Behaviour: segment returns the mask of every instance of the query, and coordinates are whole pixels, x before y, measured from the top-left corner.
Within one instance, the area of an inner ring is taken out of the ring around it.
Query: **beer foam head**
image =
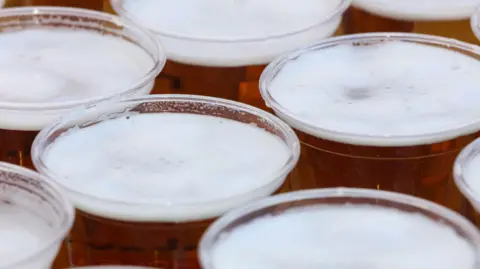
[[[306,50],[297,57],[293,57],[284,64],[276,74],[270,73],[271,81],[263,82],[264,97],[271,98],[273,108],[293,127],[318,137],[345,143],[380,146],[427,144],[446,140],[462,135],[475,132],[480,128],[480,111],[477,106],[480,101],[480,62],[478,58],[471,57],[456,51],[428,45],[394,40],[359,45],[352,42],[363,42],[362,38],[352,41],[341,42],[341,44],[315,49]],[[273,64],[267,72],[275,71],[277,67]],[[479,48],[471,46],[474,51]]]
[[[354,0],[353,5],[366,11],[375,14],[379,16],[391,18],[399,20],[420,21],[441,20],[457,20],[468,19],[475,11],[476,7],[480,5],[480,0],[404,0],[400,1],[396,0]]]
[[[121,38],[92,31],[69,28],[45,28],[39,28],[4,32],[0,34],[0,99],[2,103],[7,103],[12,106],[18,105],[19,109],[26,104],[41,108],[48,105],[62,104],[106,97],[125,92],[137,86],[144,77],[153,69],[154,61],[143,49]],[[46,123],[42,113],[32,112],[24,117],[19,117],[18,113],[9,113],[0,111],[0,128],[19,130],[38,130]],[[52,115],[45,115],[45,118],[51,119]],[[145,91],[150,92],[151,87]]]
[[[346,205],[328,206],[312,206],[287,211],[281,214],[269,215],[254,220],[240,226],[220,236],[210,252],[212,268],[219,269],[250,269],[254,268],[283,269],[287,268],[306,269],[330,268],[341,269],[387,268],[392,269],[474,269],[476,264],[476,253],[471,245],[454,230],[442,222],[438,222],[417,213],[412,213],[370,205]]]
[[[341,14],[348,4],[343,0],[330,0],[326,1],[310,0],[302,0],[301,4],[287,0],[228,0],[224,1],[210,0],[113,0],[113,6],[122,6],[116,9],[124,10],[139,23],[158,33],[170,59],[186,63],[211,66],[237,66],[242,65],[265,64],[281,53],[326,37],[334,33],[341,20]]]
[[[237,205],[272,193],[282,184],[285,176],[278,173],[291,161],[292,153],[284,142],[278,137],[256,126],[218,117],[183,113],[133,114],[106,121],[81,129],[74,128],[61,135],[48,147],[42,157],[43,161],[48,169],[53,172],[63,186],[72,191],[70,195],[78,208],[89,213],[111,218],[134,221],[187,221],[215,217]]]
[[[24,208],[10,204],[2,203],[0,205],[0,268],[12,268],[13,264],[37,253],[40,249],[44,248],[46,243],[57,236],[57,231],[45,220],[41,216],[37,216],[34,212],[31,212]],[[47,258],[45,263],[33,264],[25,262],[31,266],[25,268],[44,268],[52,261]],[[40,265],[42,267],[36,267]]]

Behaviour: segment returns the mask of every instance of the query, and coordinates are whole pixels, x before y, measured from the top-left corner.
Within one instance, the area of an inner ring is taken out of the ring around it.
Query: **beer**
[[[297,189],[336,187],[356,187],[394,191],[424,198],[463,212],[465,204],[452,179],[452,169],[455,158],[459,151],[476,137],[480,128],[480,113],[478,109],[480,81],[480,64],[477,46],[439,37],[414,34],[376,33],[353,35],[329,39],[279,59],[268,67],[261,79],[261,91],[267,104],[283,119],[297,131],[302,144],[302,153],[297,167],[293,173],[292,188]]]
[[[159,73],[164,63],[164,59],[155,39],[146,32],[124,22],[118,17],[103,13],[78,9],[52,8],[9,8],[0,11],[0,85],[0,160],[12,163],[31,167],[30,148],[34,138],[40,129],[56,120],[59,116],[80,105],[125,95],[147,95],[153,87],[153,80]]]
[[[361,269],[369,268],[420,269],[436,268],[443,269],[476,269],[480,247],[480,233],[465,219],[454,212],[433,203],[410,196],[382,191],[355,189],[324,189],[322,190],[300,191],[271,197],[228,213],[213,224],[203,236],[200,246],[200,256],[203,269],[236,269],[259,268],[279,269],[284,268],[312,269],[321,268]]]
[[[155,268],[147,267],[127,266],[117,265],[106,265],[104,266],[97,266],[79,267],[75,267],[71,269],[153,269]]]
[[[35,140],[32,152],[35,166],[39,171],[55,179],[69,194],[77,208],[76,221],[69,237],[71,265],[120,264],[154,266],[166,269],[197,268],[196,247],[200,236],[213,219],[230,209],[242,204],[271,194],[284,185],[285,178],[297,161],[299,153],[299,142],[293,131],[285,123],[268,113],[243,104],[214,98],[186,95],[153,95],[148,97],[94,106],[83,112],[78,111],[42,131]]]
[[[352,6],[346,13],[344,25],[344,30],[346,34],[376,32],[412,32],[436,35],[453,38],[472,43],[478,43],[471,30],[469,20],[476,7],[480,5],[480,0],[448,0],[444,1],[432,0],[404,0],[400,1],[394,0],[354,0]]]
[[[286,0],[236,1],[185,0],[177,1],[167,1],[147,0],[143,1],[121,0],[112,0],[111,4],[116,12],[154,31],[164,46],[167,54],[168,60],[164,71],[157,80],[159,87],[155,93],[174,93],[206,95],[240,101],[262,107],[261,98],[258,91],[258,79],[265,65],[282,53],[324,38],[333,34],[341,23],[342,15],[350,1],[346,0],[331,0],[327,1],[303,0],[301,4]]]
[[[17,166],[0,162],[0,201],[0,251],[1,255],[0,268],[5,269],[29,269],[33,268],[44,269],[50,268],[53,260],[58,252],[60,244],[72,226],[74,217],[74,210],[73,206],[52,182],[48,179],[33,171]]]
[[[0,0],[1,1],[6,2],[7,7],[30,6],[61,6],[81,8],[85,8],[89,9],[102,11],[104,3],[103,0]]]

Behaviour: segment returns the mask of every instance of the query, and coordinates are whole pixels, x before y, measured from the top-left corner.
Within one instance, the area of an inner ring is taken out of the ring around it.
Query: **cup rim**
[[[474,34],[479,41],[480,39],[480,6],[478,6],[475,10],[470,19],[470,22],[471,28]]]
[[[291,112],[274,98],[270,93],[270,84],[276,75],[288,62],[293,61],[303,54],[312,51],[320,50],[339,45],[357,42],[368,42],[403,41],[423,44],[433,46],[440,46],[445,48],[458,50],[464,53],[478,56],[480,61],[480,46],[473,45],[459,40],[424,34],[384,32],[379,32],[375,33],[367,33],[347,35],[325,39],[312,45],[301,48],[295,51],[284,54],[273,61],[265,68],[260,78],[259,85],[261,95],[267,106],[271,108],[283,119],[290,123],[295,128],[306,132],[320,135],[321,138],[337,142],[365,146],[376,146],[380,147],[399,146],[415,146],[442,142],[463,135],[471,134],[480,129],[480,118],[472,122],[467,125],[454,128],[444,131],[418,135],[360,135],[349,132],[337,131],[317,126],[313,123],[298,116]]]
[[[304,190],[296,191],[272,196],[237,208],[223,215],[207,228],[200,241],[199,246],[199,259],[201,267],[207,269],[215,269],[210,258],[211,246],[214,246],[216,237],[221,234],[224,229],[242,217],[262,210],[268,207],[312,199],[347,198],[362,198],[370,200],[381,200],[414,207],[442,217],[449,220],[452,224],[465,231],[467,238],[477,250],[476,252],[476,261],[480,261],[480,256],[478,250],[480,250],[480,233],[475,226],[462,216],[454,211],[433,202],[420,198],[405,194],[387,191],[370,189],[338,187],[340,188],[331,188]]]
[[[132,206],[159,206],[168,207],[196,206],[216,204],[231,200],[239,197],[243,197],[247,194],[252,193],[269,185],[277,179],[284,177],[290,173],[298,161],[300,154],[300,142],[294,131],[285,123],[275,116],[258,108],[245,104],[229,100],[213,97],[195,95],[173,94],[158,94],[118,100],[114,102],[106,102],[93,104],[85,108],[76,109],[68,115],[62,118],[56,122],[41,130],[34,140],[32,147],[32,156],[33,164],[40,173],[46,175],[61,186],[71,192],[96,201],[109,203],[110,204]],[[83,121],[89,112],[112,107],[119,104],[134,104],[149,103],[151,102],[177,102],[200,103],[229,108],[233,110],[242,111],[256,116],[269,122],[285,135],[284,143],[289,149],[291,155],[284,165],[271,175],[272,180],[257,188],[231,197],[198,202],[173,203],[163,202],[128,202],[111,199],[107,199],[84,192],[73,189],[63,182],[63,179],[50,169],[43,161],[46,145],[51,144],[47,141],[50,135],[61,129],[63,125],[73,122]]]
[[[465,177],[465,170],[469,163],[472,157],[477,157],[480,153],[480,138],[477,138],[472,142],[460,151],[459,155],[456,157],[453,168],[453,175],[455,183],[460,192],[472,203],[480,204],[480,193],[472,188],[468,182]]]
[[[263,42],[267,40],[284,38],[285,37],[292,36],[299,33],[307,31],[313,28],[323,24],[327,23],[333,19],[338,17],[342,15],[348,8],[351,4],[353,0],[338,0],[340,1],[338,5],[332,12],[332,13],[316,22],[315,24],[292,31],[287,33],[268,35],[262,37],[250,38],[222,38],[195,37],[184,35],[180,35],[166,31],[165,30],[161,31],[153,29],[149,29],[150,31],[159,36],[161,36],[179,40],[192,41],[199,42],[224,43]],[[110,3],[113,9],[119,16],[138,23],[136,17],[125,9],[123,6],[124,0],[110,0]]]
[[[55,196],[54,199],[58,200],[58,201],[62,207],[63,214],[65,214],[64,218],[60,224],[58,229],[56,229],[55,235],[48,239],[34,252],[26,256],[12,262],[7,266],[18,266],[23,264],[27,264],[34,258],[39,256],[57,243],[62,242],[73,225],[75,217],[75,210],[73,205],[56,183],[49,178],[34,171],[23,167],[4,162],[0,162],[0,170],[23,176],[36,181],[40,182],[48,187],[52,191]]]
[[[35,6],[31,7],[17,7],[0,9],[0,19],[9,17],[28,16],[34,17],[38,15],[66,16],[80,18],[94,19],[112,24],[133,31],[141,36],[142,40],[146,40],[152,48],[145,52],[153,59],[153,65],[147,73],[136,83],[125,88],[125,90],[111,94],[81,100],[77,100],[65,102],[45,102],[39,103],[17,102],[4,102],[0,101],[0,110],[4,110],[24,112],[29,111],[52,111],[75,108],[76,106],[85,105],[106,100],[120,96],[129,96],[139,91],[152,81],[161,72],[165,65],[166,61],[166,55],[161,44],[149,31],[138,25],[123,19],[118,16],[103,12],[81,8],[41,6]]]

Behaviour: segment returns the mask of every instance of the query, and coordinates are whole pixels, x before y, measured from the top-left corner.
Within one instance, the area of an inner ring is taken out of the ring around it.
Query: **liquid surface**
[[[61,178],[61,182],[72,190],[103,199],[125,203],[145,203],[152,204],[158,212],[149,213],[144,207],[130,211],[118,207],[110,208],[110,212],[93,212],[100,214],[114,214],[114,218],[140,218],[139,214],[154,219],[192,219],[203,218],[207,214],[221,214],[225,208],[248,200],[252,193],[278,179],[274,176],[287,162],[292,154],[283,141],[264,130],[251,125],[216,117],[190,114],[164,113],[160,114],[142,114],[109,120],[83,129],[73,129],[59,137],[47,150],[44,157],[45,164]],[[94,199],[80,199],[75,202],[87,212],[97,209]],[[235,196],[247,196],[239,202]],[[232,201],[217,202],[221,199],[229,199]],[[188,204],[187,208],[174,208]],[[209,205],[201,204],[216,201]]]
[[[475,10],[480,4],[480,0],[404,0],[400,1],[396,0],[354,0],[353,5],[375,14],[401,20],[455,20],[468,19],[473,14]]]
[[[450,139],[462,134],[475,132],[479,128],[480,112],[477,105],[480,101],[480,62],[476,59],[446,49],[398,41],[391,41],[367,46],[342,45],[304,53],[296,59],[287,63],[273,79],[268,89],[273,99],[296,119],[320,129],[307,129],[305,124],[294,121],[288,122],[294,127],[316,136],[346,143],[373,145],[402,145],[425,144]]]
[[[212,262],[215,269],[250,269],[254,268],[283,269],[295,268],[300,269],[365,269],[378,268],[401,269],[471,269],[475,267],[475,253],[468,243],[460,237],[449,227],[426,218],[422,215],[369,206],[325,206],[292,210],[280,215],[260,218],[237,228],[222,237],[212,250]]]
[[[1,203],[0,206],[0,268],[6,268],[14,262],[17,262],[30,255],[34,254],[40,248],[44,246],[47,240],[51,240],[51,238],[54,234],[53,229],[48,226],[44,221],[32,213],[15,206],[5,204]]]
[[[153,62],[147,53],[133,44],[112,36],[104,35],[92,31],[56,28],[43,29],[3,32],[0,36],[0,100],[4,102],[24,104],[29,103],[41,105],[47,103],[56,103],[81,100],[105,96],[127,91],[137,84],[153,67]]]
[[[332,15],[342,0],[329,0],[325,1],[309,0],[302,0],[301,5],[288,0],[228,0],[224,1],[210,0],[179,0],[175,1],[163,0],[125,0],[124,8],[144,25],[161,33],[170,33],[178,36],[214,39],[241,39],[262,38],[266,36],[286,34],[304,29],[312,26]]]

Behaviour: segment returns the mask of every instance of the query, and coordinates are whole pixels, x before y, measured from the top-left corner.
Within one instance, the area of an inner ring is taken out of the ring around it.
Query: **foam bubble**
[[[125,91],[136,85],[153,67],[153,61],[147,53],[135,45],[120,38],[100,34],[96,32],[78,29],[48,28],[43,28],[6,32],[0,34],[0,101],[20,105],[29,104],[41,106],[47,104],[59,104],[63,102],[78,101],[107,96]],[[34,112],[22,117],[15,113],[8,114],[6,110],[0,121],[0,128],[7,129],[40,129],[45,122],[42,116],[36,117],[38,113]],[[45,117],[51,120],[52,114]]]
[[[289,268],[304,269],[332,268],[349,269],[385,268],[394,269],[470,269],[475,267],[475,252],[466,240],[462,238],[451,228],[442,223],[436,222],[422,215],[374,206],[314,206],[291,210],[279,215],[262,217],[237,228],[222,236],[212,249],[212,262],[215,268],[244,269],[285,269]]]
[[[480,4],[480,0],[404,0],[400,1],[396,0],[354,0],[353,5],[374,14],[400,20],[420,21],[441,20],[456,20],[469,19],[476,9]]]
[[[16,206],[3,203],[4,204],[0,204],[0,268],[11,268],[12,262],[17,262],[27,257],[36,253],[38,249],[43,247],[47,241],[51,241],[51,237],[55,236],[54,229],[47,224],[45,220],[31,212]],[[42,264],[41,268],[44,268],[50,261],[45,261],[46,264]]]
[[[126,116],[81,129],[73,129],[59,137],[45,152],[44,162],[49,169],[59,176],[60,182],[72,190],[105,200],[97,200],[73,193],[72,197],[78,208],[93,214],[119,219],[157,221],[179,221],[214,217],[239,204],[272,193],[284,181],[275,175],[287,162],[292,154],[281,139],[255,126],[217,117],[191,114],[163,113],[161,114],[142,114]],[[127,205],[136,203],[145,203],[137,207]],[[109,205],[108,201],[120,203]],[[217,202],[223,198],[227,201]]]
[[[274,78],[269,87],[269,91],[274,100],[299,119],[321,129],[309,129],[304,125],[292,120],[286,119],[293,127],[319,137],[346,143],[369,145],[408,145],[433,143],[476,131],[471,125],[480,119],[480,111],[477,106],[480,101],[480,65],[479,60],[454,51],[436,47],[399,41],[387,41],[373,45],[364,46],[342,45],[306,52],[296,59],[287,63]]]
[[[299,3],[288,0],[180,0],[176,1],[162,0],[125,0],[123,7],[141,24],[160,33],[178,37],[202,39],[201,41],[189,40],[160,36],[170,59],[181,62],[211,66],[231,66],[263,64],[268,62],[281,53],[326,37],[334,33],[341,20],[339,16],[321,25],[316,25],[333,15],[340,5],[342,0],[319,1],[315,0],[303,0]],[[268,40],[265,37],[274,35],[291,35]],[[231,43],[207,42],[209,40],[231,40]],[[257,42],[240,42],[248,39],[257,39]]]

